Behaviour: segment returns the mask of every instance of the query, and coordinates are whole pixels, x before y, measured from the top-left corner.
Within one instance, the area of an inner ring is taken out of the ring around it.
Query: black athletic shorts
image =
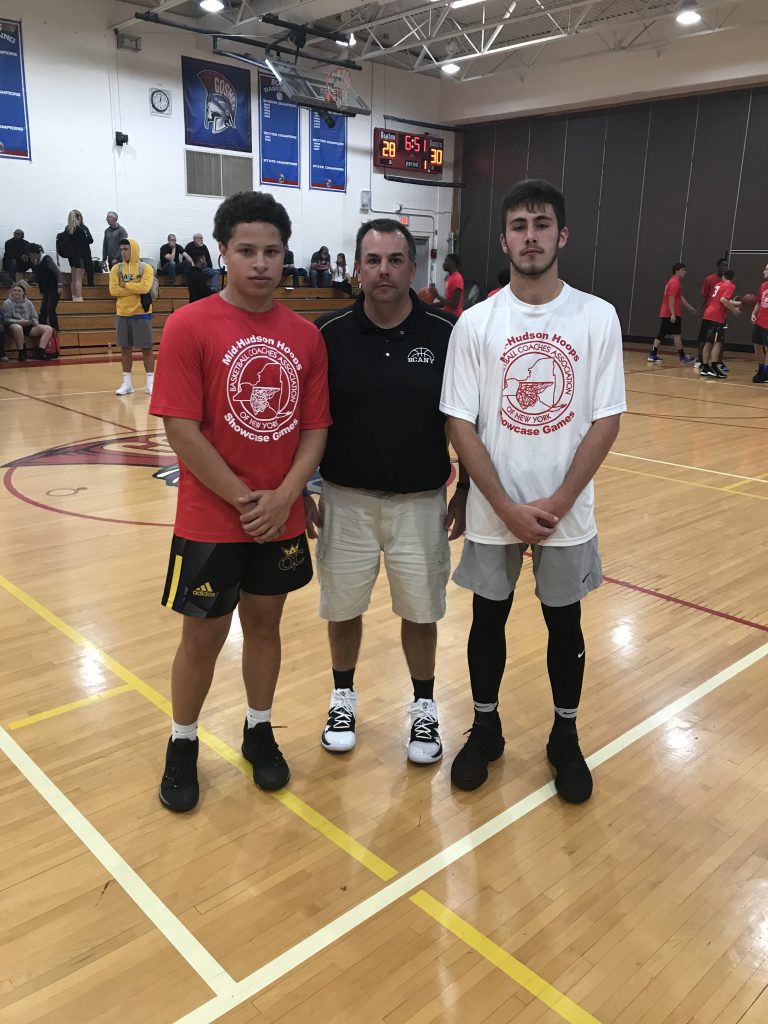
[[[162,604],[182,614],[200,618],[213,618],[230,614],[237,606],[241,590],[255,596],[271,596],[282,595],[299,589],[311,582],[313,571],[309,547],[305,534],[293,538],[261,544],[253,542],[211,543],[195,541],[173,536]]]
[[[670,318],[664,317],[660,318],[659,328],[656,335],[657,340],[662,340],[668,336],[676,336],[682,334],[681,325],[681,318],[679,315],[673,323]]]
[[[759,345],[768,348],[768,328],[763,328],[756,324],[753,325],[752,340],[753,345]]]
[[[704,343],[713,343],[717,341],[724,342],[725,338],[726,324],[717,321],[707,320],[702,320],[702,334]]]

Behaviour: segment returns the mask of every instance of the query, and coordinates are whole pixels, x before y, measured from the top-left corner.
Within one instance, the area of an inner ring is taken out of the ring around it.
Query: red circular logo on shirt
[[[565,414],[573,399],[574,385],[574,367],[567,352],[546,340],[525,340],[506,349],[503,359],[506,365],[504,375],[501,412],[503,423],[505,417],[515,423],[527,426],[541,426],[554,423]]]
[[[238,424],[247,431],[257,434],[273,434],[290,425],[297,412],[299,389],[299,377],[290,352],[284,352],[269,344],[257,343],[243,348],[229,366],[227,392],[230,409]]]

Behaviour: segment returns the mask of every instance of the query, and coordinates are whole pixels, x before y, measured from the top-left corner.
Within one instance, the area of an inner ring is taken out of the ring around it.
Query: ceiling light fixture
[[[454,63],[443,65],[442,70],[445,74],[454,75],[461,70],[459,65]]]
[[[689,2],[686,0],[676,16],[676,21],[683,26],[689,26],[697,24],[703,19],[694,2]]]
[[[454,0],[451,4],[451,9],[458,9],[474,5],[481,2],[485,2],[485,0]]]
[[[225,6],[222,0],[200,0],[200,7],[205,11],[211,13],[216,13],[222,10]]]
[[[337,44],[346,47],[354,47],[356,44],[356,38],[354,32],[350,32],[348,39],[337,39],[335,40]]]

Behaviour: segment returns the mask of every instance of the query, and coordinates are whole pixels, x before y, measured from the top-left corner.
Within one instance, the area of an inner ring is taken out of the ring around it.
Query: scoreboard
[[[435,175],[443,173],[444,140],[428,135],[421,135],[379,128],[374,128],[373,164],[378,167],[405,170]]]

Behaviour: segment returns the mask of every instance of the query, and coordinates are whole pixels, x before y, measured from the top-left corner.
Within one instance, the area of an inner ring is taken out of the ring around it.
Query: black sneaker
[[[451,781],[459,788],[466,790],[475,790],[487,780],[489,763],[496,760],[502,755],[505,745],[498,712],[492,712],[480,721],[476,717],[468,734],[469,738],[454,759],[451,769]]]
[[[169,809],[176,812],[188,812],[195,807],[199,798],[199,788],[196,768],[199,746],[199,740],[169,739],[167,749],[165,771],[160,784],[159,797],[162,804]]]
[[[752,382],[760,384],[768,382],[768,375],[762,371],[758,371],[752,378]]]
[[[253,765],[253,781],[262,789],[271,791],[283,788],[290,780],[290,770],[273,736],[271,722],[259,723],[249,729],[246,718],[243,729],[242,755]]]
[[[722,379],[726,379],[727,374],[723,372],[720,368],[718,364],[713,363],[710,367],[709,376],[711,376]]]
[[[18,351],[18,361],[23,362],[27,361],[27,353],[26,348],[23,348]]]
[[[575,804],[585,802],[592,795],[593,783],[591,774],[579,746],[577,731],[575,727],[571,730],[559,730],[550,734],[546,749],[548,760],[556,770],[555,783],[556,789],[564,801]]]

